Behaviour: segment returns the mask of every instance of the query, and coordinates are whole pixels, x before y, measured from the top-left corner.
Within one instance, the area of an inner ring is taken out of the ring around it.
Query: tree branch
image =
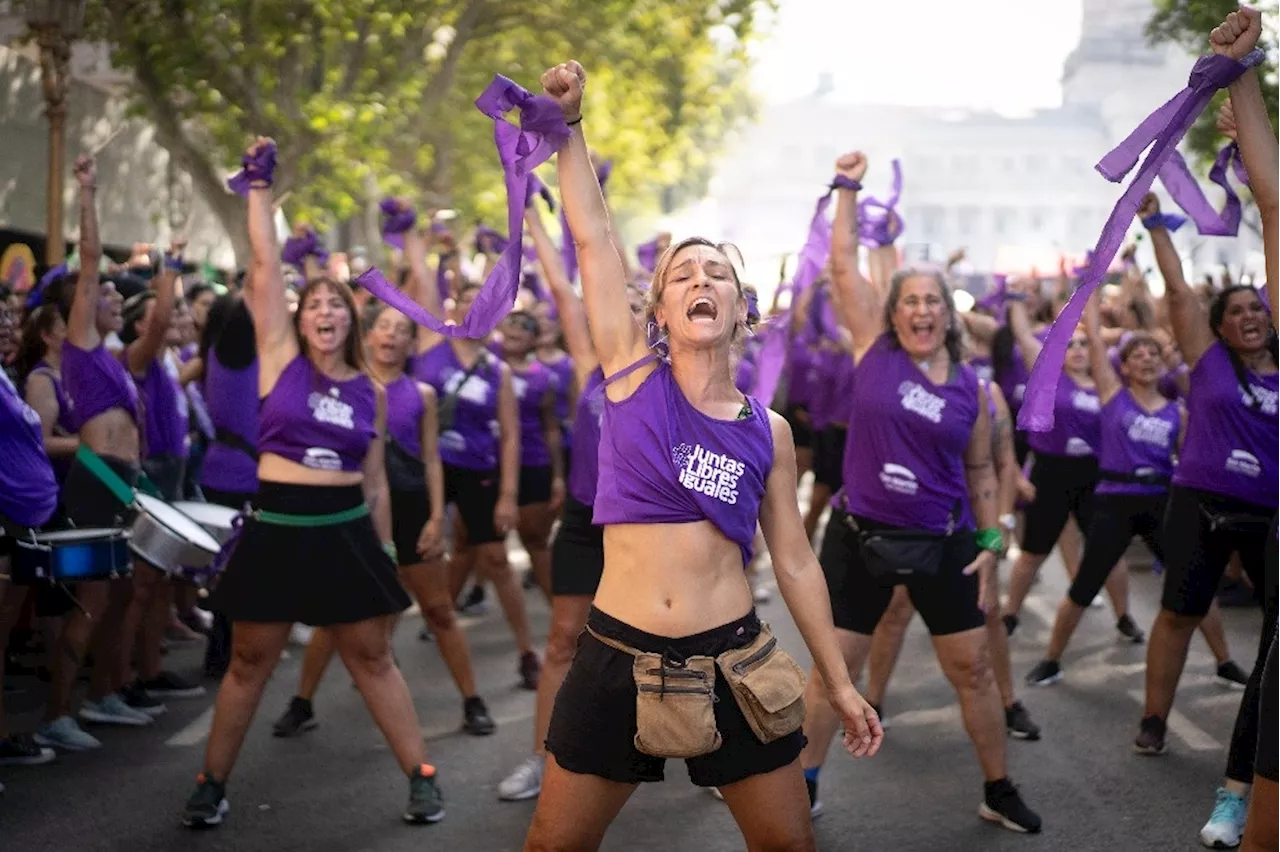
[[[363,15],[357,26],[357,38],[345,52],[343,63],[345,67],[344,78],[339,87],[339,96],[345,99],[350,95],[359,79],[363,67],[367,46],[367,41],[372,22],[371,16]]]
[[[467,45],[472,41],[488,0],[469,0],[468,4],[453,25],[455,33],[437,72],[426,84],[421,104],[423,114],[431,114],[448,95],[452,87],[457,68]]]

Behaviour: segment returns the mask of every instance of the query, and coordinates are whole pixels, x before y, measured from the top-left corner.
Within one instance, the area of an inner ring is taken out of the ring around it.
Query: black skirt
[[[246,518],[237,542],[208,605],[232,621],[272,623],[300,623],[317,626],[352,623],[404,611],[412,603],[397,579],[396,566],[383,550],[369,515],[339,525],[318,527],[291,527],[259,522]],[[318,486],[262,482],[253,503],[255,508],[280,513],[306,515],[330,514],[347,510],[364,502],[361,486]]]

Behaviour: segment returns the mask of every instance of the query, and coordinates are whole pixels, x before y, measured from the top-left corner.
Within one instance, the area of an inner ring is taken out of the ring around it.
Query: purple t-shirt
[[[241,370],[230,370],[221,364],[214,350],[210,349],[204,372],[204,398],[215,432],[215,438],[209,445],[201,471],[201,486],[232,493],[256,493],[258,486],[257,459],[245,450],[258,448],[259,428],[258,365],[256,360]]]
[[[342,381],[331,379],[318,371],[307,357],[299,354],[287,365],[260,408],[260,453],[272,453],[313,469],[359,471],[369,446],[375,436],[376,393],[371,379],[364,374]]]
[[[1032,432],[1028,434],[1028,445],[1034,452],[1044,455],[1072,457],[1086,457],[1096,455],[1101,439],[1101,406],[1096,389],[1080,386],[1065,372],[1059,376],[1055,395],[1054,426],[1049,432]]]
[[[446,340],[415,358],[414,371],[417,379],[433,386],[442,409],[454,398],[453,421],[448,428],[441,427],[439,443],[442,462],[452,466],[484,471],[496,470],[499,464],[498,443],[500,432],[497,410],[497,402],[501,378],[500,362],[485,349],[479,355],[487,360],[467,377],[468,371],[457,358],[451,345]]]
[[[71,404],[71,423],[76,433],[92,419],[114,408],[122,408],[137,424],[139,415],[139,399],[137,389],[119,357],[108,351],[102,343],[92,350],[84,350],[65,340],[62,345],[62,373],[67,397]]]
[[[1166,492],[1174,467],[1174,459],[1181,422],[1180,410],[1176,402],[1168,402],[1155,412],[1147,412],[1136,401],[1126,387],[1101,409],[1101,446],[1098,454],[1101,479],[1096,489],[1096,493],[1157,494]],[[1107,473],[1163,479],[1162,485],[1117,481],[1107,479]]]
[[[144,404],[145,434],[147,453],[148,457],[166,455],[186,458],[189,440],[188,431],[189,416],[188,401],[177,379],[176,364],[170,372],[168,359],[162,354],[151,361],[143,375],[136,380]]]
[[[387,406],[387,428],[389,436],[416,458],[421,456],[421,425],[425,410],[418,382],[409,375],[403,375],[385,387]]]
[[[555,372],[539,361],[533,361],[522,370],[512,368],[512,385],[517,400],[520,424],[521,467],[544,467],[552,465],[551,453],[546,440],[543,409],[548,392],[554,395],[558,382]]]
[[[5,372],[0,369],[0,460],[0,513],[14,523],[27,527],[36,527],[48,521],[57,508],[58,485],[44,447],[40,417],[21,397]]]

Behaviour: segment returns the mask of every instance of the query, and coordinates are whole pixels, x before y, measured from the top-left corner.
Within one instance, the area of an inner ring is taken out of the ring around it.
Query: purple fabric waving
[[[476,101],[477,108],[495,121],[495,141],[503,168],[507,194],[509,241],[476,297],[466,317],[457,325],[450,325],[433,316],[392,284],[374,266],[359,276],[356,282],[419,324],[448,337],[477,339],[488,335],[513,307],[520,282],[523,254],[523,217],[529,183],[527,177],[536,166],[544,162],[569,139],[570,132],[559,106],[546,96],[535,96],[505,77],[497,74],[492,83]],[[520,111],[520,127],[515,127],[502,116],[512,108]]]
[[[893,175],[889,199],[883,201],[870,196],[860,200],[858,204],[858,220],[860,241],[865,247],[881,247],[891,245],[904,231],[904,223],[896,209],[902,190],[902,173],[900,161],[896,158],[891,162]]]
[[[309,228],[300,236],[292,236],[287,239],[281,253],[281,259],[305,274],[305,259],[309,256],[314,256],[322,266],[328,262],[329,253],[320,243],[314,229]]]
[[[414,209],[396,199],[388,198],[380,202],[380,210],[383,215],[382,228],[382,239],[388,244],[403,251],[404,247],[404,234],[415,226],[417,218]]]
[[[501,254],[508,247],[509,241],[495,230],[483,225],[478,225],[475,232],[475,248],[477,253],[492,254]]]
[[[771,320],[765,332],[761,333],[763,340],[757,356],[755,384],[748,394],[769,405],[776,393],[777,385],[785,365],[789,341],[788,322],[781,317]]]
[[[550,212],[555,212],[557,208],[554,196],[546,185],[536,174],[531,172],[528,179],[529,185],[527,192],[528,204],[532,204],[533,197],[536,195],[541,196],[547,205]]]
[[[560,213],[560,222],[562,231],[561,257],[567,278],[571,282],[577,278],[578,267],[576,251],[576,247],[572,238],[566,215],[562,205]],[[607,195],[605,188],[612,169],[612,160],[602,161],[596,170],[596,175],[603,194]]]
[[[1221,211],[1213,209],[1182,155],[1175,151],[1160,172],[1160,179],[1174,201],[1195,223],[1200,234],[1210,236],[1234,236],[1238,233],[1242,209],[1240,200],[1228,177],[1228,167],[1232,169],[1242,184],[1249,185],[1237,144],[1231,143],[1219,152],[1209,172],[1209,180],[1224,190],[1224,202]]]
[[[1181,226],[1187,222],[1187,218],[1174,213],[1158,213],[1141,219],[1143,226],[1149,230],[1156,228],[1163,228],[1171,232],[1176,232]],[[1126,266],[1133,264],[1132,259],[1127,259]]]
[[[653,273],[656,269],[658,249],[658,241],[655,237],[655,239],[637,246],[636,251],[637,260],[641,268],[649,273]]]
[[[994,274],[992,278],[993,286],[982,298],[977,301],[977,306],[989,310],[997,310],[1003,303],[1007,294],[1007,276],[1003,274]]]
[[[1144,150],[1150,145],[1151,150],[1113,209],[1104,227],[1077,289],[1053,325],[1028,381],[1023,405],[1018,416],[1018,426],[1026,431],[1041,432],[1052,430],[1054,420],[1054,400],[1065,357],[1066,348],[1088,300],[1102,281],[1146,193],[1173,153],[1176,146],[1216,92],[1262,61],[1264,53],[1256,49],[1242,62],[1217,54],[1199,57],[1190,74],[1188,86],[1145,119],[1134,132],[1097,164],[1098,171],[1111,182],[1120,182],[1137,164]]]
[[[24,308],[28,313],[43,304],[44,291],[55,279],[68,272],[68,267],[64,262],[49,269],[40,279],[38,284],[29,292]]]
[[[246,153],[242,159],[242,170],[227,180],[227,187],[236,193],[247,198],[253,182],[262,181],[269,185],[273,182],[273,177],[277,162],[277,145],[273,142],[269,142],[252,155]]]

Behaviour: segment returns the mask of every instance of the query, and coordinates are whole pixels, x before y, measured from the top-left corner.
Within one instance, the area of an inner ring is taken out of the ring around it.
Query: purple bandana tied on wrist
[[[421,325],[448,337],[474,339],[486,337],[513,307],[520,282],[523,251],[523,217],[529,184],[527,178],[534,168],[548,159],[569,139],[570,131],[559,106],[546,96],[535,96],[505,77],[498,75],[476,101],[476,108],[494,120],[494,137],[503,169],[507,193],[509,241],[474,300],[466,317],[457,325],[450,325],[433,316],[387,280],[374,266],[356,279],[356,283]],[[513,108],[520,111],[520,127],[515,126],[502,117]]]
[[[281,259],[305,274],[305,258],[313,255],[322,266],[328,262],[329,253],[319,242],[316,232],[310,227],[300,236],[292,236],[287,239],[281,253]]]
[[[246,153],[242,159],[242,170],[227,180],[227,187],[246,199],[254,182],[265,182],[268,186],[272,185],[274,172],[276,167],[277,147],[274,142],[269,142],[252,155]]]
[[[1173,213],[1158,213],[1141,219],[1142,225],[1148,230],[1162,228],[1175,233],[1187,220],[1185,217]]]
[[[382,238],[385,243],[403,251],[404,247],[404,234],[414,227],[416,223],[416,213],[414,209],[393,198],[388,198],[380,202],[380,210],[384,217],[382,224]]]
[[[1082,316],[1085,305],[1105,276],[1145,195],[1174,152],[1176,146],[1216,92],[1262,61],[1264,53],[1256,49],[1242,62],[1220,55],[1207,55],[1199,58],[1191,71],[1188,86],[1145,119],[1134,132],[1097,164],[1098,171],[1111,182],[1120,182],[1137,164],[1144,150],[1150,146],[1150,151],[1116,204],[1104,227],[1077,289],[1051,328],[1026,387],[1024,403],[1018,416],[1018,427],[1027,431],[1042,432],[1052,430],[1054,422],[1054,401],[1069,341]]]

